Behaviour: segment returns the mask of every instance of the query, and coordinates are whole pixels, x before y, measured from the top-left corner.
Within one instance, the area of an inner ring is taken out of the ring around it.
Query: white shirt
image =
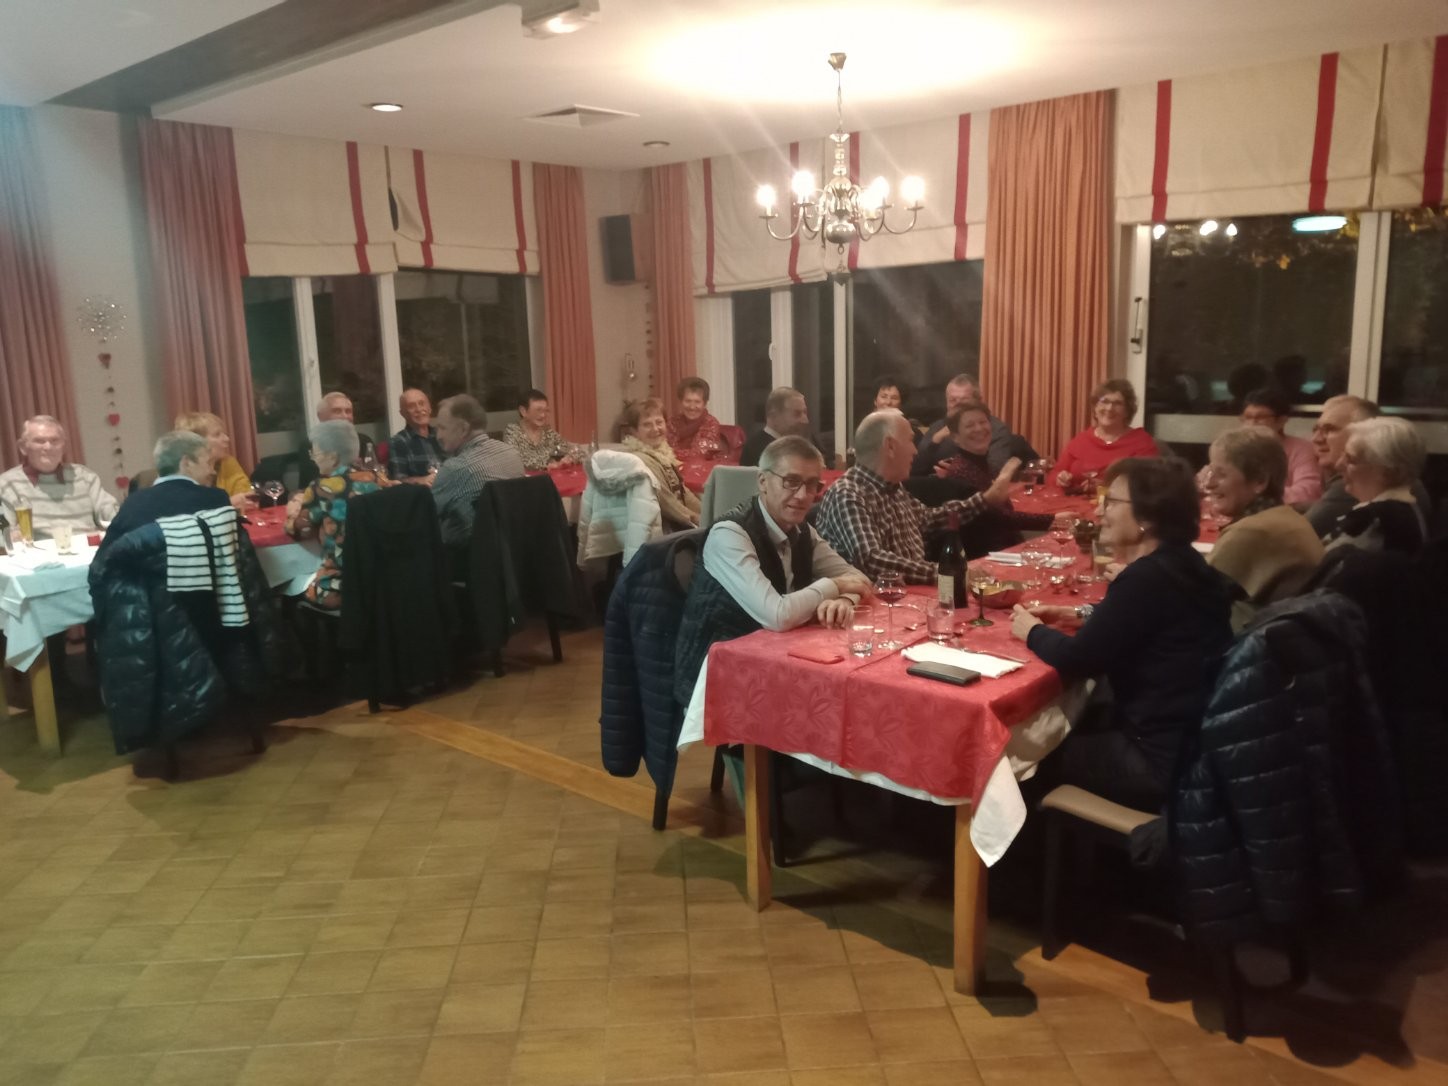
[[[808,525],[802,525],[798,531],[806,534],[812,546],[812,567],[817,579],[809,585],[796,589],[793,585],[792,546],[787,535],[761,505],[760,510],[769,535],[775,546],[784,568],[786,593],[779,593],[762,570],[754,543],[742,526],[731,521],[718,522],[710,529],[702,554],[704,564],[710,573],[753,620],[768,630],[783,631],[805,624],[813,618],[820,604],[841,595],[832,578],[858,572]]]

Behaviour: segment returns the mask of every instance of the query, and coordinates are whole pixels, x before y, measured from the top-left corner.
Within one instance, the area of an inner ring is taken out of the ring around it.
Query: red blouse
[[[1130,457],[1156,457],[1160,455],[1152,436],[1143,428],[1131,428],[1114,442],[1108,443],[1096,436],[1094,427],[1088,427],[1070,440],[1056,462],[1055,471],[1064,471],[1078,477],[1088,472],[1102,473],[1106,467],[1118,460]]]
[[[714,416],[706,411],[699,419],[692,422],[683,415],[681,410],[667,417],[667,442],[681,455],[692,455],[700,452],[699,444],[706,440],[712,441],[716,450],[721,447],[720,423]]]

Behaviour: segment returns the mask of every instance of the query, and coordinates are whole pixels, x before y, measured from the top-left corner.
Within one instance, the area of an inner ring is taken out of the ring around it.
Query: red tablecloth
[[[284,531],[285,506],[276,506],[271,508],[253,510],[246,513],[247,523],[245,527],[254,548],[261,548],[282,545],[296,541]]]
[[[995,624],[989,627],[964,627],[959,647],[1002,654],[1028,663],[1014,672],[962,688],[906,675],[910,663],[897,652],[822,664],[789,656],[789,649],[806,646],[843,649],[843,633],[812,626],[784,633],[761,631],[711,647],[705,698],[705,738],[710,744],[751,743],[781,752],[810,754],[854,771],[878,773],[899,784],[940,796],[978,799],[1009,738],[1009,726],[1026,720],[1060,695],[1060,676],[1010,635],[1009,611],[986,609]],[[1075,604],[1100,598],[1101,588],[1093,586],[1080,596],[1040,594],[1043,601]],[[923,639],[923,629],[903,637],[915,641]],[[973,616],[974,610],[957,615],[961,623]],[[914,588],[911,593],[928,595],[930,590]]]

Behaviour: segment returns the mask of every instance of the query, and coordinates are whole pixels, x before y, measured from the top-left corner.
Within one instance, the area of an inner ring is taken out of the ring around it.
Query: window
[[[1243,217],[1232,222],[1178,223],[1157,227],[1151,247],[1147,385],[1145,400],[1148,414],[1237,414],[1245,394],[1271,383],[1283,388],[1297,404],[1317,403],[1347,390],[1360,222],[1351,214],[1343,228],[1306,233],[1294,228],[1295,216]]]
[[[1403,408],[1435,408],[1448,415],[1448,318],[1448,216],[1443,209],[1416,209],[1392,213],[1391,220],[1378,398],[1382,405]]]
[[[771,312],[771,293],[768,289],[733,293],[732,297],[735,391],[735,422],[749,432],[763,425],[765,403],[773,386],[771,354],[772,331]]]
[[[303,399],[292,279],[279,277],[244,278],[242,286],[245,322],[249,350],[257,428],[259,433],[298,431],[303,428]]]
[[[829,281],[795,285],[790,288],[794,384],[805,396],[813,429],[826,449],[834,447],[835,384],[834,363],[834,289]]]
[[[855,272],[851,313],[853,325],[851,422],[856,423],[873,409],[875,382],[884,375],[898,380],[906,416],[927,424],[943,414],[943,388],[952,376],[962,372],[978,373],[979,361],[983,260]]]
[[[321,392],[343,391],[352,399],[355,423],[360,426],[390,423],[394,409],[385,403],[386,398],[376,280],[372,276],[319,277],[311,280]]]
[[[522,393],[532,386],[525,280],[522,276],[430,271],[402,271],[395,275],[396,310],[403,386],[424,389],[435,403],[448,396],[465,393],[475,396],[489,412],[513,412]]]

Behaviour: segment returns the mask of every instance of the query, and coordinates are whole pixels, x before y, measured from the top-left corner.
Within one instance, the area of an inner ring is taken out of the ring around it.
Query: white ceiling
[[[772,145],[832,129],[834,84],[825,56],[845,50],[845,120],[848,127],[869,129],[1000,105],[1448,32],[1448,0],[1008,0],[912,0],[866,4],[856,0],[604,0],[594,23],[569,36],[540,41],[520,33],[518,7],[508,5],[206,98],[157,113],[179,119],[284,132],[606,168],[626,168]],[[639,114],[635,117],[575,130],[523,120],[530,115],[577,104]],[[375,100],[400,101],[406,110],[386,116],[363,108]],[[644,149],[651,138],[671,141],[667,150]]]
[[[33,106],[278,4],[281,0],[0,0],[0,104]]]

